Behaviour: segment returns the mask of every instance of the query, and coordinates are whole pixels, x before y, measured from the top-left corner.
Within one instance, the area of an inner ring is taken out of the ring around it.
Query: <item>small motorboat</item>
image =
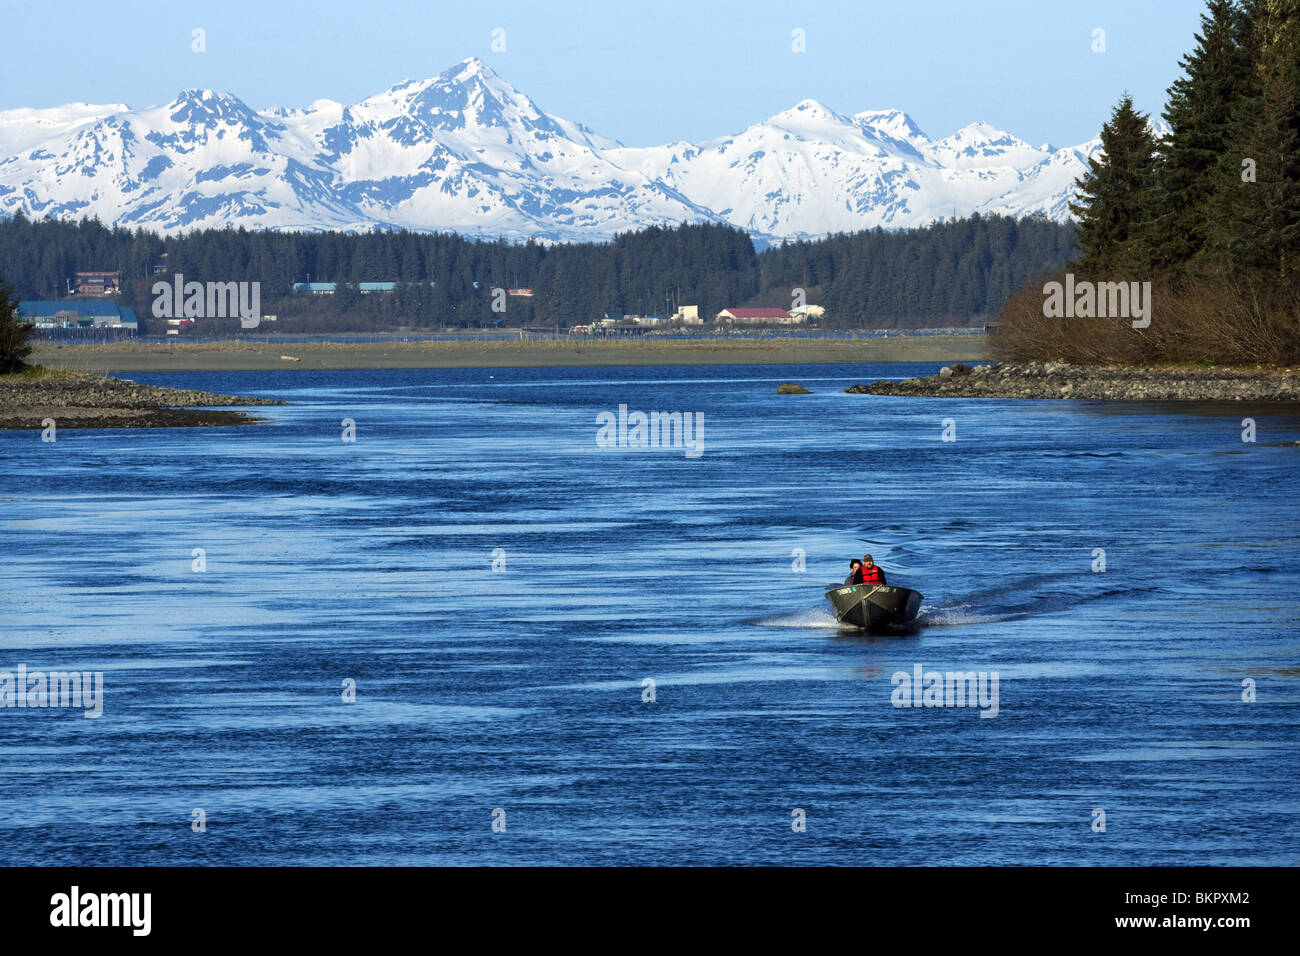
[[[825,595],[832,605],[838,622],[871,631],[884,631],[903,628],[915,621],[924,595],[911,589],[885,585],[868,585],[856,584],[833,587],[827,590]]]

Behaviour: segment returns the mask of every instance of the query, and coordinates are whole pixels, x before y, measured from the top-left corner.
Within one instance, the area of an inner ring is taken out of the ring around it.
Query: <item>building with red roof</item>
[[[788,311],[777,308],[728,308],[719,312],[716,317],[717,322],[727,322],[751,324],[798,324],[805,321],[805,315],[791,315]]]

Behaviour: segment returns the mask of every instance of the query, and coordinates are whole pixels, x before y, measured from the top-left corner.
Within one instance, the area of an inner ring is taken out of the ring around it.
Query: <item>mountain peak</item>
[[[930,144],[930,156],[943,157],[942,161],[961,169],[979,169],[997,167],[1017,167],[1031,165],[1054,155],[1045,149],[1037,149],[1004,130],[985,122],[979,121],[969,124],[946,138]]]
[[[233,122],[251,125],[261,125],[261,117],[236,96],[228,92],[199,89],[183,89],[165,107],[166,112],[173,122],[183,125],[209,125],[216,122]]]
[[[853,116],[853,120],[861,127],[882,133],[895,139],[914,144],[928,142],[928,137],[905,111],[894,109],[879,109],[859,112]]]
[[[810,98],[806,98],[797,103],[793,110],[800,112],[821,113],[830,113],[831,111],[826,106],[816,99]]]
[[[952,140],[959,140],[965,142],[989,142],[1018,141],[1006,131],[982,121],[975,121],[962,128],[947,139]]]
[[[472,76],[476,75],[488,77],[498,77],[497,73],[481,58],[477,56],[472,56],[460,62],[456,67],[452,67],[448,72],[455,70],[459,71],[457,76]]]
[[[514,88],[479,57],[470,57],[444,70],[428,83],[439,83],[445,85],[474,86],[482,86],[500,93],[518,95]]]
[[[523,140],[536,136],[572,139],[590,149],[606,147],[610,142],[568,127],[543,112],[533,101],[499,76],[480,58],[470,57],[427,79],[403,81],[350,107],[345,113],[362,126],[369,125],[403,149],[422,148],[436,141],[445,145],[480,140],[494,141],[495,146],[516,154]]]
[[[803,129],[809,126],[850,125],[848,120],[816,99],[807,98],[800,101],[793,107],[774,115],[767,120],[765,124],[787,129],[796,128]]]
[[[242,105],[242,101],[232,94],[224,91],[218,91],[202,88],[185,88],[178,92],[169,105],[184,105],[198,103],[209,104],[238,103]]]

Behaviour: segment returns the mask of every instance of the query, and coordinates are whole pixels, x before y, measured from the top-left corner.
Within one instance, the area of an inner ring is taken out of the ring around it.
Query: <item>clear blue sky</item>
[[[68,102],[124,102],[136,107],[165,103],[184,87],[228,90],[254,107],[303,106],[320,97],[352,103],[404,79],[430,77],[475,54],[550,113],[581,122],[631,146],[730,134],[810,96],[845,114],[871,108],[903,108],[932,137],[944,136],[977,119],[1000,126],[1033,144],[1072,145],[1092,138],[1125,88],[1143,111],[1158,113],[1197,28],[1204,0],[863,0],[859,2],[660,0],[529,0],[522,2],[367,0],[363,3],[228,0],[196,2],[43,0],[6,5],[6,46],[0,57],[0,108],[53,106]],[[206,30],[206,53],[191,51],[194,28]],[[1106,52],[1093,53],[1093,28],[1105,29]],[[505,29],[505,52],[492,51],[494,28]],[[806,53],[792,51],[794,29],[805,32]]]

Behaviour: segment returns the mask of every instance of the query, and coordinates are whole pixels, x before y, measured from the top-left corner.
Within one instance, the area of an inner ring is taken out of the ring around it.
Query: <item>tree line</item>
[[[1041,217],[979,216],[896,233],[877,229],[773,246],[759,253],[746,232],[725,224],[683,224],[674,228],[653,227],[618,235],[611,242],[564,244],[472,240],[452,234],[393,230],[360,234],[210,229],[171,236],[104,225],[96,220],[34,220],[18,214],[0,223],[0,273],[13,283],[21,298],[64,298],[76,271],[121,271],[121,304],[132,306],[146,325],[151,313],[153,284],[182,274],[188,282],[260,281],[263,313],[277,315],[279,331],[356,331],[398,328],[571,325],[614,313],[670,316],[678,305],[696,305],[704,318],[735,306],[819,304],[827,308],[826,326],[857,327],[983,323],[1018,284],[1060,268],[1073,252],[1073,228]],[[294,282],[337,282],[335,295],[292,294]],[[390,294],[362,295],[358,282],[393,281],[400,285]],[[494,295],[495,289],[532,289],[532,297]]]
[[[1026,282],[1058,270],[1074,252],[1074,227],[1042,217],[975,216],[902,231],[873,230],[772,247],[759,257],[764,289],[770,293],[797,288],[816,290],[830,317],[852,326],[884,326],[905,324],[958,325],[995,316],[1011,293]],[[784,303],[774,298],[771,304],[789,307],[788,297]]]

